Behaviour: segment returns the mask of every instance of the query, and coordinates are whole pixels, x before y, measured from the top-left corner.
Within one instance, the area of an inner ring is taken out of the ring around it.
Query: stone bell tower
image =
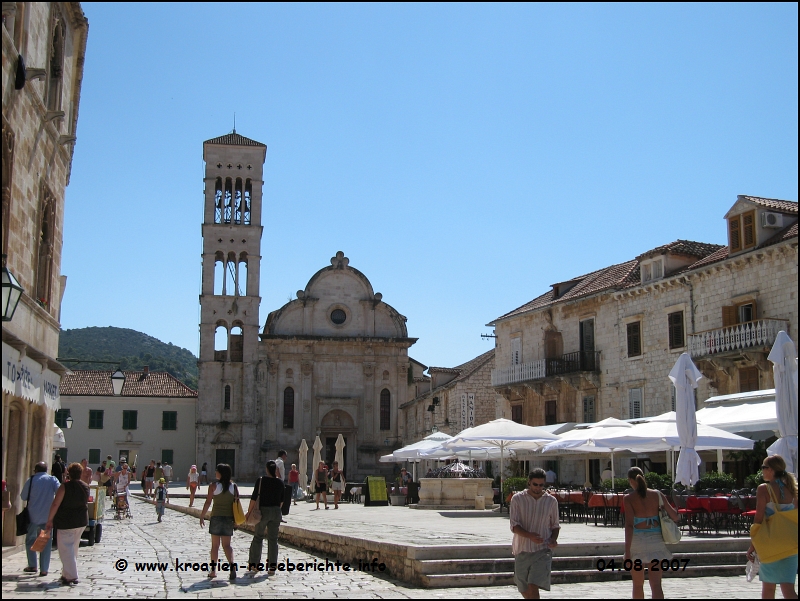
[[[199,390],[196,418],[197,463],[209,462],[210,478],[217,463],[229,463],[233,468],[235,477],[254,476],[259,469],[256,465],[259,459],[258,410],[256,399],[256,367],[258,348],[260,295],[259,291],[263,172],[267,146],[234,132],[208,140],[203,145],[205,173],[202,267],[202,281],[200,329]]]

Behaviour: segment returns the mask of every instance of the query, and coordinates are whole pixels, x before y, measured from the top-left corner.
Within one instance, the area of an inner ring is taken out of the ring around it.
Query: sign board
[[[385,479],[383,477],[369,476],[365,479],[364,502],[364,506],[388,506],[388,501],[387,492]]]
[[[462,393],[461,396],[460,423],[462,431],[467,428],[474,427],[475,423],[474,417],[475,417],[475,393]]]

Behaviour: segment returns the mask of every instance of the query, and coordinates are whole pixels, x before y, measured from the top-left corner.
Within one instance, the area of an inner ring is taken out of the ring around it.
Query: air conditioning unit
[[[763,212],[762,215],[762,227],[767,228],[782,228],[784,225],[784,215],[780,213],[770,212]]]

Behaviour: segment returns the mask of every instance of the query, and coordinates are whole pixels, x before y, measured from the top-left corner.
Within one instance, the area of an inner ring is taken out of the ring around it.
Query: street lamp
[[[73,425],[73,418],[70,416],[68,416],[65,420],[65,424],[67,429],[71,429]]]
[[[11,321],[11,320],[24,290],[15,277],[6,267],[6,255],[2,254],[2,322]]]
[[[111,377],[113,392],[114,396],[120,396],[122,391],[123,386],[125,381],[125,376],[123,372],[118,368],[117,370]]]

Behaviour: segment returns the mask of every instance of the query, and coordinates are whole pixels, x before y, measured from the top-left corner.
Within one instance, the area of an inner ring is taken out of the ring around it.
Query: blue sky
[[[316,5],[83,3],[90,27],[72,177],[67,193],[62,271],[69,278],[62,309],[62,328],[111,325],[139,330],[197,353],[203,184],[202,141],[231,131],[235,111],[238,132],[267,144],[262,252],[261,323],[340,249],[408,321],[409,335],[420,339],[409,354],[427,365],[453,366],[491,348],[480,336],[487,322],[545,292],[552,283],[633,258],[646,250],[679,238],[725,243],[724,215],[739,193],[798,200],[797,4],[581,5]]]

